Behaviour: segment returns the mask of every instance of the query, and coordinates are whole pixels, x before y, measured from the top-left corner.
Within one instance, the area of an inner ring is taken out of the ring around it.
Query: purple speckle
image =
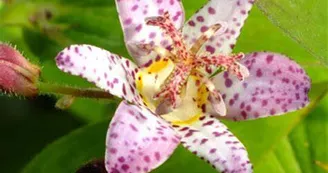
[[[227,88],[231,87],[233,83],[231,79],[227,78],[225,81],[225,85]]]

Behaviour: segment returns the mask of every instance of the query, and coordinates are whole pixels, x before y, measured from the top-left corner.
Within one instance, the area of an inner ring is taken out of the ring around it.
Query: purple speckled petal
[[[138,65],[143,65],[156,56],[154,53],[148,56],[146,51],[137,46],[139,44],[149,44],[166,47],[170,45],[171,40],[165,37],[162,31],[159,27],[146,25],[145,20],[147,17],[162,16],[167,10],[171,17],[171,19],[174,23],[175,27],[179,29],[182,25],[184,21],[184,13],[182,5],[180,0],[116,0],[116,4],[124,34],[126,45],[132,57],[134,57]]]
[[[211,0],[196,13],[192,16],[190,20],[184,25],[183,30],[183,35],[186,40],[186,44],[188,44],[190,48],[197,38],[198,39],[207,29],[215,24],[221,24],[222,26],[221,31],[224,30],[224,33],[218,31],[208,42],[203,45],[201,49],[215,55],[221,53],[225,54],[229,54],[233,48],[239,35],[244,22],[248,16],[248,13],[252,7],[254,0]]]
[[[246,150],[242,143],[229,131],[225,125],[221,123],[218,119],[208,116],[203,116],[198,119],[201,120],[187,126],[182,126],[176,127],[176,131],[179,133],[182,138],[181,141],[182,145],[205,161],[209,163],[216,169],[223,172],[228,173],[248,173],[252,172],[252,166],[248,158],[248,155]]]
[[[157,167],[167,160],[168,158],[173,152],[181,140],[176,134],[176,132],[172,129],[168,123],[152,113],[148,109],[133,105],[129,105],[127,102],[123,101],[118,107],[109,127],[107,134],[105,163],[108,173],[123,173],[127,172],[138,173],[144,173],[149,172]]]
[[[283,55],[267,52],[256,52],[248,55],[240,62],[250,70],[250,76],[243,81],[238,80],[235,76],[230,75],[226,72],[215,76],[213,80],[217,89],[221,91],[223,97],[227,107],[227,115],[224,117],[235,120],[242,120],[253,119],[270,116],[271,115],[278,115],[299,109],[305,106],[309,103],[308,94],[310,87],[310,79],[302,68],[296,63]]]
[[[88,45],[71,45],[59,53],[56,58],[56,62],[59,69],[70,74],[82,77],[93,83],[100,88],[105,90],[112,94],[125,99],[131,102],[138,104],[142,104],[142,101],[135,87],[135,75],[139,69],[131,61],[127,59],[111,53],[103,49],[94,46]]]

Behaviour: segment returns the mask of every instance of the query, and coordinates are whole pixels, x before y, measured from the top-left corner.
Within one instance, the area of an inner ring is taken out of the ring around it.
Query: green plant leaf
[[[256,2],[258,6],[271,21],[285,32],[289,36],[305,48],[316,58],[326,65],[326,67],[328,66],[327,43],[328,34],[327,29],[327,19],[328,15],[327,10],[327,5],[328,5],[326,0],[281,0],[260,0]]]
[[[312,165],[313,163],[311,157],[311,153],[309,149],[308,137],[307,136],[306,130],[306,126],[304,122],[303,122],[296,126],[292,132],[289,136],[289,141],[291,144],[293,148],[295,157],[297,158],[299,165],[303,172],[309,173],[313,173],[312,169]],[[278,150],[278,148],[275,149]]]
[[[299,125],[295,127],[288,137],[283,138],[269,153],[267,158],[264,159],[258,167],[256,167],[255,172],[266,172],[267,168],[265,165],[269,164],[272,160],[273,157],[276,157],[279,164],[281,165],[282,172],[293,172],[320,173],[324,173],[327,171],[315,163],[328,163],[328,143],[327,139],[328,135],[328,108],[327,110],[328,102],[328,96],[326,96],[317,107],[314,111],[309,114]]]
[[[76,171],[82,164],[86,163],[90,160],[97,158],[103,157],[104,153],[105,143],[105,139],[108,123],[107,121],[102,122],[90,125],[77,130],[58,140],[44,149],[42,153],[37,156],[23,171],[23,173],[47,173],[45,172],[52,173],[71,173]]]
[[[48,104],[54,101],[45,97],[40,97],[36,99],[29,100],[14,98],[9,98],[4,96],[0,96],[0,125],[1,129],[0,134],[2,138],[0,145],[3,149],[1,155],[2,158],[7,158],[2,160],[0,164],[1,172],[12,173],[20,172],[23,166],[28,162],[44,147],[58,138],[77,128],[82,127],[83,123],[70,115],[69,113],[64,113],[57,110]]]

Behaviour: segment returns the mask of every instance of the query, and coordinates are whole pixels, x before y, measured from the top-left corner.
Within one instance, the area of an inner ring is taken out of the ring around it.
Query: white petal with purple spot
[[[107,133],[106,146],[106,153],[105,160],[106,170],[110,173],[144,173],[149,172],[157,167],[167,160],[168,158],[173,152],[179,143],[180,140],[175,131],[171,128],[169,124],[156,115],[155,115],[145,108],[133,105],[130,105],[124,101],[119,105],[111,122]]]
[[[252,172],[252,166],[248,158],[248,155],[246,150],[242,143],[227,129],[227,127],[214,117],[208,116],[207,115],[199,118],[200,121],[195,122],[189,126],[184,126],[176,127],[176,131],[181,135],[181,141],[182,145],[202,159],[208,162],[216,169],[225,173],[248,173]]]
[[[183,28],[183,35],[186,41],[190,48],[195,41],[195,40],[199,38],[201,34],[207,31],[209,27],[213,26],[215,24],[219,24],[223,25],[224,33],[218,32],[205,44],[203,45],[201,49],[206,52],[216,55],[220,53],[229,54],[233,48],[239,35],[244,22],[248,16],[248,12],[251,10],[254,0],[211,0],[196,13],[190,19]]]
[[[116,0],[116,4],[124,34],[126,44],[131,56],[135,58],[136,62],[140,65],[144,64],[155,57],[157,56],[154,53],[150,55],[146,56],[148,53],[138,47],[139,44],[150,44],[165,47],[171,45],[171,40],[165,37],[159,27],[151,26],[145,24],[145,19],[149,17],[159,16],[163,15],[165,11],[168,11],[171,17],[171,19],[174,23],[175,27],[179,29],[182,25],[184,21],[184,13],[182,5],[180,0]]]
[[[59,53],[56,58],[56,61],[58,68],[65,72],[69,73],[73,75],[80,76],[95,84],[100,88],[105,90],[112,94],[134,103],[141,104],[142,102],[140,96],[136,90],[135,81],[135,75],[138,71],[138,67],[129,60],[120,56],[111,53],[105,50],[94,46],[88,45],[71,45]]]
[[[256,52],[248,55],[240,62],[243,64],[249,69],[250,75],[243,81],[238,80],[235,76],[230,75],[226,72],[218,75],[213,78],[216,88],[220,90],[221,92],[227,107],[227,114],[226,118],[237,120],[254,119],[274,115],[279,115],[291,111],[299,109],[305,106],[309,103],[308,94],[311,82],[304,70],[296,63],[285,56],[279,54],[267,52]]]

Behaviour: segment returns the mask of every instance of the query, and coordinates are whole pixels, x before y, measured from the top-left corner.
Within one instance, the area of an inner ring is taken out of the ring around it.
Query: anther
[[[200,84],[204,84],[206,87],[207,91],[209,91],[209,101],[211,102],[213,110],[217,113],[222,116],[225,116],[226,114],[226,109],[225,104],[223,101],[222,97],[220,93],[215,87],[212,81],[204,75],[199,71],[197,70],[193,70],[191,74],[200,78]]]
[[[249,72],[247,68],[243,65],[237,62],[240,60],[244,57],[244,53],[240,53],[236,55],[227,55],[209,56],[205,56],[197,57],[197,59],[195,61],[195,66],[203,66],[207,67],[210,65],[218,67],[222,67],[227,70],[231,73],[236,75],[240,80],[244,80],[245,78],[249,76]]]
[[[198,38],[190,49],[190,52],[195,55],[198,52],[205,42],[207,42],[213,35],[217,34],[217,32],[221,27],[222,29],[222,25],[220,24],[215,24],[211,26],[210,26],[208,30],[205,32]],[[224,30],[226,29],[224,28],[223,28]],[[222,32],[224,32],[223,30]]]
[[[159,46],[148,44],[138,44],[137,47],[143,50],[148,52],[149,54],[152,50],[153,51],[161,57],[169,58],[170,59],[174,62],[177,62],[177,59],[175,55],[171,52],[165,48]]]

